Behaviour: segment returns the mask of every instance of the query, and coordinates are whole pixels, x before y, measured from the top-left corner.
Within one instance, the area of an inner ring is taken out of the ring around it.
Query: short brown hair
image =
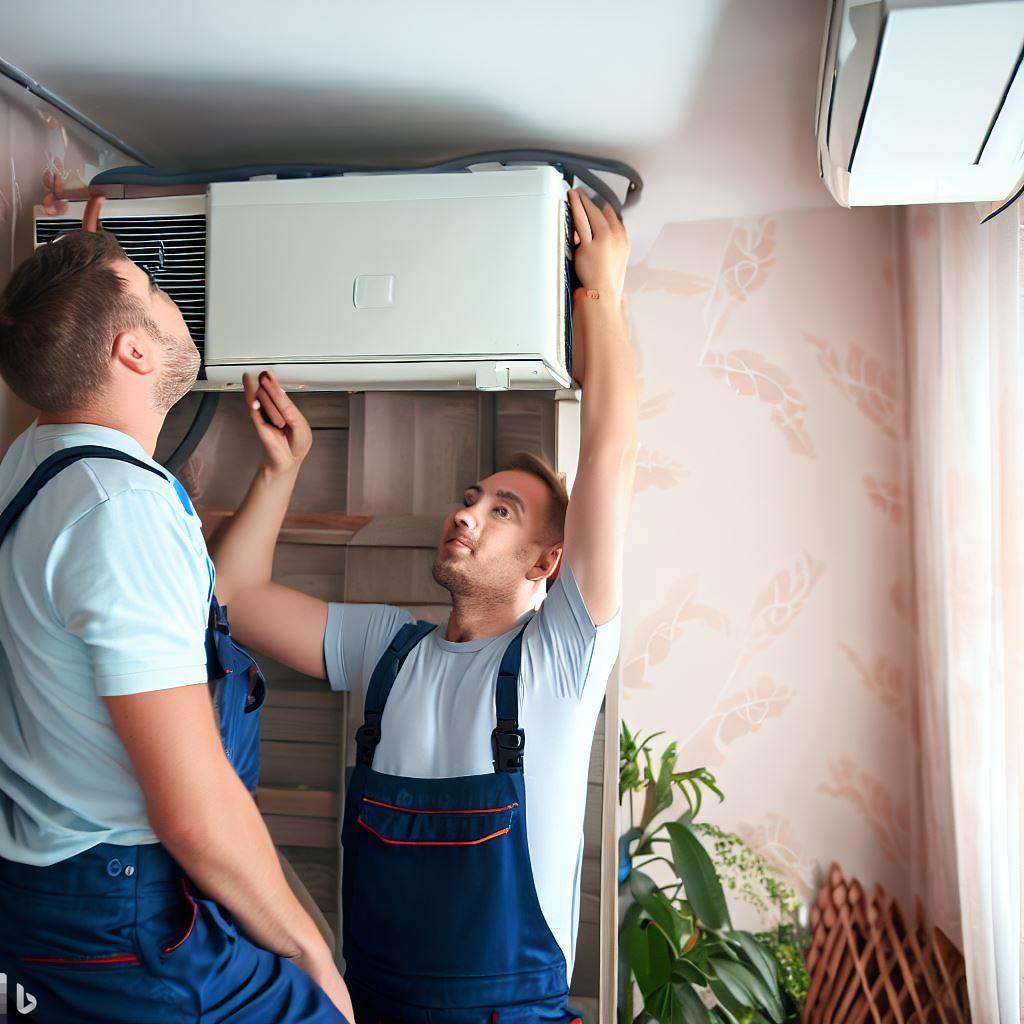
[[[569,498],[565,482],[564,475],[556,473],[546,460],[532,453],[526,452],[516,452],[503,462],[501,467],[503,471],[516,470],[528,473],[538,478],[544,483],[552,498],[549,504],[548,531],[554,541],[561,541],[564,536],[565,519]]]
[[[113,338],[121,331],[140,329],[148,319],[144,306],[129,292],[125,280],[117,274],[113,262],[128,258],[112,233],[78,229],[58,237],[40,247],[17,267],[0,298],[0,375],[22,400],[42,411],[62,411],[80,407],[107,382]]]

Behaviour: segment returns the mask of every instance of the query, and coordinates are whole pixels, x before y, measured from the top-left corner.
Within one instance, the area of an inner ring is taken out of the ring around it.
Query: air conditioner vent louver
[[[100,227],[115,235],[128,257],[153,276],[157,283],[177,304],[183,315],[193,340],[202,354],[204,348],[206,329],[206,215],[198,214],[181,216],[150,216],[101,218]],[[81,227],[81,219],[47,218],[36,222],[36,244],[43,244],[64,233]]]

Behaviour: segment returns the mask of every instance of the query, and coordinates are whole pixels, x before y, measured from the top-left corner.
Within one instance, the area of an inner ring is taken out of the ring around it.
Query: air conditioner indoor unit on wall
[[[1024,179],[1024,0],[832,0],[822,53],[816,124],[820,173],[834,198],[844,206],[986,201],[999,203],[1014,195]]]
[[[286,386],[318,390],[561,389],[571,386],[570,240],[566,187],[561,174],[549,166],[464,173],[406,173],[215,183],[203,195],[106,201],[100,222],[178,303],[203,354],[207,389],[239,389],[243,372],[271,367]],[[73,203],[64,217],[52,218],[36,209],[36,243],[79,225],[85,204]]]

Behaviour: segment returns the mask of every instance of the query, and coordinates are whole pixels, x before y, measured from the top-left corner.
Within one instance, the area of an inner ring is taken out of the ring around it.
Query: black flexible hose
[[[586,155],[543,149],[509,149],[468,154],[434,164],[400,167],[372,165],[286,164],[257,164],[201,171],[169,172],[157,168],[130,166],[108,169],[94,176],[89,184],[182,185],[247,180],[255,176],[274,174],[281,179],[343,176],[348,173],[369,174],[404,174],[458,172],[483,163],[512,163],[547,164],[556,168],[571,186],[573,177],[578,178],[613,206],[617,213],[635,202],[643,188],[643,181],[636,170],[624,162]],[[595,171],[608,173],[625,179],[627,183],[625,199],[620,201],[613,189],[598,177]]]

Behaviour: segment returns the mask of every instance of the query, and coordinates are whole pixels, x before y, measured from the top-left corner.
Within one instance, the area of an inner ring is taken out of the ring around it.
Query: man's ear
[[[535,581],[546,578],[548,587],[556,580],[562,566],[563,547],[561,543],[544,550],[531,570],[529,577]]]
[[[128,330],[117,334],[112,345],[111,358],[135,373],[147,374],[156,369],[154,349],[152,341],[141,331]]]

